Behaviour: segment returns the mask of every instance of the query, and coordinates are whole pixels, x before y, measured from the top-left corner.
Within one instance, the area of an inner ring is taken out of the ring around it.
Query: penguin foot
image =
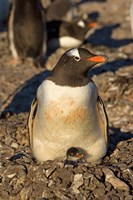
[[[18,65],[22,63],[22,60],[21,59],[17,59],[13,58],[14,59],[10,59],[7,64],[10,65],[14,66]]]

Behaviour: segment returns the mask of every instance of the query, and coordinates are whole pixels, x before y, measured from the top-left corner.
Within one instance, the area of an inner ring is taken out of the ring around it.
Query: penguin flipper
[[[32,148],[33,142],[33,128],[34,120],[36,115],[38,102],[37,103],[37,98],[35,97],[33,101],[32,101],[30,113],[29,114],[28,123],[29,137],[29,141]]]
[[[97,107],[99,120],[102,131],[102,132],[104,135],[104,137],[107,144],[108,142],[108,119],[107,115],[103,101],[100,96],[98,96],[97,103]]]

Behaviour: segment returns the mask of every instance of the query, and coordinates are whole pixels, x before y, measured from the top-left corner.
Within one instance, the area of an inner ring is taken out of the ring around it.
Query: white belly
[[[97,98],[97,89],[94,83],[90,82],[87,86],[74,88],[68,87],[63,87],[55,85],[52,81],[45,81],[45,83],[41,85],[38,91],[38,107],[37,116],[34,125],[34,134],[35,138],[33,142],[33,151],[35,148],[39,151],[34,151],[39,160],[44,160],[50,159],[54,159],[58,157],[64,157],[67,149],[72,146],[79,147],[91,152],[92,155],[93,151],[92,146],[100,142],[102,143],[102,149],[103,147],[104,141],[101,137],[101,132],[98,120],[96,104]],[[45,96],[41,95],[45,93]],[[43,153],[46,152],[46,154]]]
[[[54,48],[58,48],[59,46],[65,48],[74,48],[81,45],[82,43],[82,41],[72,37],[67,36],[63,36],[65,37],[51,39],[48,43],[48,47],[51,49]]]
[[[61,47],[70,48],[68,47],[72,48],[76,47],[82,44],[82,41],[73,37],[65,36],[63,38],[62,36],[59,40],[60,45]]]

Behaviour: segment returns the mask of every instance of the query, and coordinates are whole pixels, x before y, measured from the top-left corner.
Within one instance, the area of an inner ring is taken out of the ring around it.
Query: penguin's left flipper
[[[31,109],[29,115],[28,121],[29,135],[29,141],[32,148],[33,142],[33,128],[34,120],[36,116],[38,101],[37,103],[37,99],[36,96],[32,102],[31,107]]]
[[[104,104],[100,96],[98,96],[97,103],[98,116],[101,128],[102,128],[102,132],[105,139],[106,143],[108,143],[108,119]]]

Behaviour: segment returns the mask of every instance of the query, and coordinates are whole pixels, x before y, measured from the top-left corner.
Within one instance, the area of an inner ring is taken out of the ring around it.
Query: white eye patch
[[[79,24],[77,25],[83,28],[85,28],[85,23],[84,22],[80,20],[77,24]]]
[[[71,57],[78,57],[80,60],[81,58],[79,54],[79,52],[77,48],[75,48],[67,52],[67,55]]]

